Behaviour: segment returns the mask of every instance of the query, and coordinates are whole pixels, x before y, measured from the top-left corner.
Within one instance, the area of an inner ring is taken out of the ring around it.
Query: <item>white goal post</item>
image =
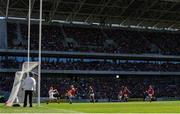
[[[30,33],[31,25],[30,27],[31,23],[30,24],[31,20],[31,0],[29,0],[29,5],[28,22],[28,44],[27,55],[28,53],[27,60],[28,58],[27,62],[24,62],[22,66],[22,71],[18,71],[15,73],[15,77],[11,93],[7,102],[6,101],[6,106],[12,106],[14,102],[14,101],[18,99],[18,95],[20,91],[20,87],[22,86],[22,82],[24,75],[29,73],[30,72],[37,75],[36,77],[37,81],[37,87],[36,85],[37,89],[36,90],[38,94],[37,97],[38,95],[37,99],[38,97],[37,103],[38,101],[38,106],[40,106],[40,87],[41,71],[41,48],[42,32],[42,8],[43,0],[40,0],[39,3],[39,56],[38,54],[39,61],[37,62],[30,62],[30,43],[31,45],[30,38]],[[35,69],[36,69],[36,71],[32,71]]]
[[[18,102],[22,102],[24,96],[22,95],[24,95],[22,90],[20,89],[22,89],[21,85],[22,87],[23,78],[25,78],[25,76],[24,75],[31,72],[34,73],[38,74],[37,73],[37,69],[36,68],[38,67],[39,63],[37,62],[24,62],[22,66],[22,71],[17,71],[15,74],[14,82],[13,85],[10,96],[9,97],[9,98],[5,104],[7,106],[12,106],[15,101]],[[40,97],[39,95],[38,97]]]

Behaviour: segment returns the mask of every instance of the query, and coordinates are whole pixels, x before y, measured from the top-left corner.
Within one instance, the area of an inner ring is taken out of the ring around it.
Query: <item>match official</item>
[[[24,104],[23,107],[26,107],[27,105],[27,98],[29,95],[29,103],[31,108],[32,106],[32,99],[33,91],[37,90],[36,89],[36,80],[33,78],[31,73],[29,73],[29,77],[28,75],[24,81],[24,85],[23,88],[25,92],[24,100]]]

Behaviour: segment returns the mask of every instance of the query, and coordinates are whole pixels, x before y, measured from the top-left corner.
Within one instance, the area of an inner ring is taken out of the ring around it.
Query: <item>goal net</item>
[[[24,99],[23,83],[23,81],[27,76],[27,75],[31,74],[35,79],[37,84],[38,82],[38,71],[37,67],[38,69],[37,65],[38,67],[38,62],[24,62],[22,66],[22,71],[17,71],[15,74],[14,82],[13,85],[10,96],[5,105],[7,106],[11,106],[15,103],[19,103],[17,104],[23,103]],[[38,96],[37,92],[38,94],[37,89],[38,91],[38,86],[36,86],[36,91],[32,94],[34,94],[33,97],[33,102],[36,102],[37,103]]]

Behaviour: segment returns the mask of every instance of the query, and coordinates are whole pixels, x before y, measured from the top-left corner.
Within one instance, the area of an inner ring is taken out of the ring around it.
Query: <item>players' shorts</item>
[[[118,99],[122,99],[122,95],[120,95],[119,94]]]
[[[92,93],[91,92],[90,97],[94,97],[94,93]]]
[[[149,97],[152,98],[153,94],[148,94]]]
[[[124,97],[127,98],[128,98],[128,94],[124,94]]]
[[[67,97],[70,99],[74,99],[76,97],[71,95]]]
[[[49,97],[49,100],[56,100],[58,98],[53,97]]]

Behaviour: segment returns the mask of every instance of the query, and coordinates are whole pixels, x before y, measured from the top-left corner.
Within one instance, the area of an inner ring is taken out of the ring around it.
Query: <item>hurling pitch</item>
[[[71,104],[65,103],[52,103],[48,104],[42,103],[41,106],[36,106],[34,103],[34,106],[32,108],[28,107],[25,108],[21,107],[6,107],[2,104],[0,104],[0,113],[76,113],[80,114],[95,113],[180,113],[180,101],[162,101],[160,102],[130,102],[124,103],[126,102],[117,103],[107,103],[109,102],[103,103],[75,103]]]

